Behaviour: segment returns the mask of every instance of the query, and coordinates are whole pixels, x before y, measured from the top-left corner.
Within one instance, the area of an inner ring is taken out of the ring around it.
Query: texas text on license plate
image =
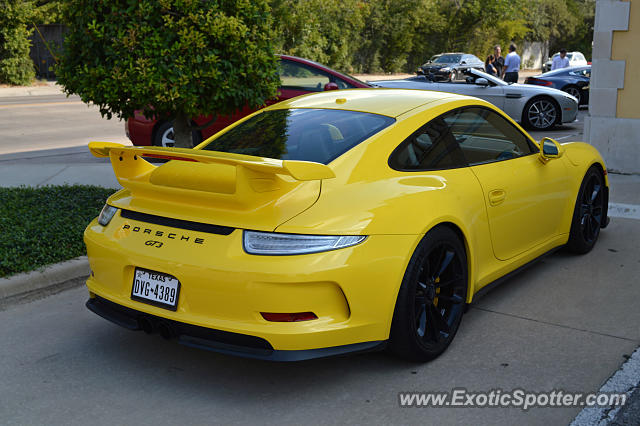
[[[132,299],[164,308],[175,311],[177,308],[180,286],[179,280],[171,275],[141,268],[135,268],[131,297]]]

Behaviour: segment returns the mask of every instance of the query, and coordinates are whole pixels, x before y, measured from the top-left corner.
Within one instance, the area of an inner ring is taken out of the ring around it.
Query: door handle
[[[490,204],[490,205],[494,206],[498,205],[503,202],[506,197],[506,193],[505,191],[501,189],[496,189],[498,190],[493,190],[489,192],[488,196]]]

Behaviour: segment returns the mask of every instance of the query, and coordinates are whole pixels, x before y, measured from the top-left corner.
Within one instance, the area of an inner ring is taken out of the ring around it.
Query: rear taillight
[[[553,82],[545,80],[532,77],[528,77],[525,81],[525,84],[530,84],[544,86],[552,86]]]
[[[115,207],[105,204],[102,210],[99,215],[98,219],[98,223],[103,226],[107,226],[117,211],[118,209]]]
[[[266,320],[272,322],[294,322],[307,321],[317,319],[317,316],[312,312],[286,313],[271,313],[261,312],[262,317]]]

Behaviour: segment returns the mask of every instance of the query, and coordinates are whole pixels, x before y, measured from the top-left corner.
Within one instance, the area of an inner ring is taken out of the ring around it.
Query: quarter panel
[[[423,111],[415,111],[405,117],[399,117],[396,125],[383,131],[375,138],[356,147],[330,164],[336,173],[336,178],[323,181],[320,197],[315,205],[275,229],[279,232],[307,234],[351,234],[372,235],[391,234],[416,235],[416,245],[429,229],[444,222],[449,222],[460,228],[465,237],[469,256],[470,282],[475,283],[480,277],[487,276],[498,267],[492,250],[484,201],[480,185],[475,176],[468,167],[447,170],[416,172],[402,172],[391,169],[388,164],[388,159],[392,151],[417,128],[451,108],[451,104],[445,106],[430,105]],[[478,104],[481,100],[459,101],[454,107]]]
[[[480,86],[475,84],[457,83],[439,83],[440,88],[437,90],[477,97],[491,103],[497,107],[502,109],[505,104],[505,91],[504,86]]]

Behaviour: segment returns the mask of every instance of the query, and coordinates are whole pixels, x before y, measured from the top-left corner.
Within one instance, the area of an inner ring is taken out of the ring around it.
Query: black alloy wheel
[[[576,253],[583,254],[589,252],[593,247],[597,240],[604,221],[606,205],[606,201],[604,180],[600,171],[596,166],[592,166],[587,172],[584,178],[579,191],[575,207],[570,234],[569,241],[567,245],[570,250]]]
[[[450,227],[442,226],[433,229],[426,235],[416,250],[405,275],[398,297],[392,326],[390,347],[392,351],[404,358],[417,361],[426,361],[434,358],[444,352],[454,338],[460,324],[465,307],[467,291],[467,264],[465,248],[455,232]]]

